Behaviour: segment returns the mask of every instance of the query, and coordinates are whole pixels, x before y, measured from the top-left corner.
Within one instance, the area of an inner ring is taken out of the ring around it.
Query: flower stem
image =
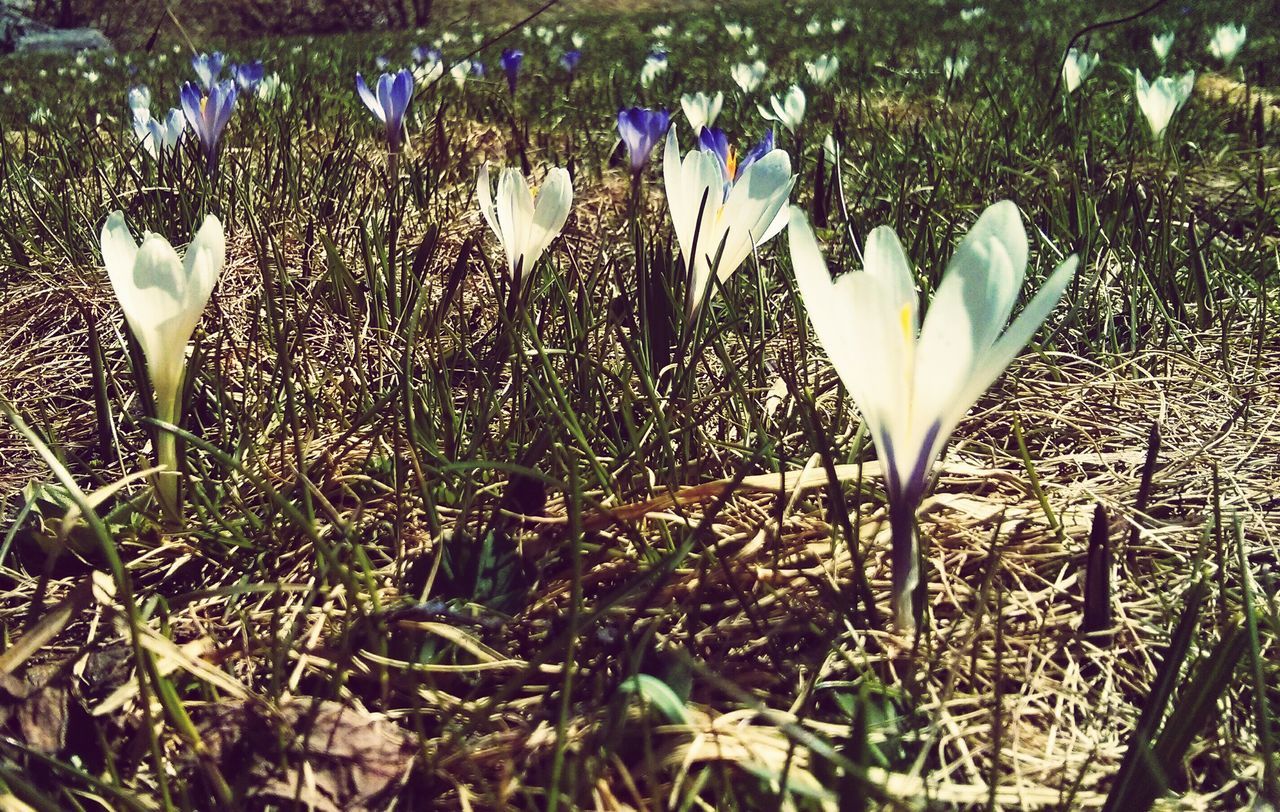
[[[164,466],[164,470],[155,474],[155,488],[162,510],[174,522],[181,521],[182,511],[178,486],[178,461],[176,435],[167,429],[157,428],[156,449],[157,464]],[[159,398],[157,404],[157,420],[175,425],[178,411],[177,396]]]
[[[915,523],[916,502],[911,500],[899,500],[890,504],[889,515],[891,529],[892,611],[895,625],[900,633],[914,632],[918,616],[916,594],[919,584],[919,557],[918,538]],[[904,501],[910,504],[900,504]]]

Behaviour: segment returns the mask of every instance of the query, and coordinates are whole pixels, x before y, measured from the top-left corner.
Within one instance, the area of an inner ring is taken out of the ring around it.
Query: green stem
[[[156,449],[157,464],[164,466],[164,470],[155,475],[155,488],[162,510],[174,522],[180,521],[182,516],[182,507],[179,496],[177,438],[174,433],[164,428],[157,428]],[[177,426],[178,402],[181,396],[180,391],[172,396],[157,397],[157,420]]]

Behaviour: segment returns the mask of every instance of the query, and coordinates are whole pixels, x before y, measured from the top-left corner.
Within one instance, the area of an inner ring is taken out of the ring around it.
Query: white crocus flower
[[[857,407],[876,446],[886,480],[892,535],[892,597],[895,625],[903,632],[913,628],[912,594],[919,580],[917,544],[913,521],[932,469],[953,429],[1032,337],[1060,299],[1078,264],[1074,255],[1059,265],[1009,328],[1004,329],[1023,284],[1029,247],[1017,206],[1005,200],[987,208],[953,254],[921,328],[914,277],[895,232],[886,226],[877,227],[868,237],[863,254],[864,270],[846,273],[833,280],[803,213],[793,207],[790,219],[789,239],[796,282],[816,335]]]
[[[642,87],[648,88],[658,76],[666,71],[668,67],[668,59],[666,55],[662,53],[651,53],[647,58],[641,70],[640,79]]]
[[[985,15],[986,11],[985,7],[976,7],[968,9],[962,9],[960,12],[960,16],[962,21],[967,23],[980,18]]]
[[[792,85],[784,95],[773,95],[770,99],[770,108],[766,108],[763,104],[757,106],[761,116],[767,120],[778,122],[794,134],[802,122],[805,114],[806,100],[803,90],[798,85]]]
[[[1139,107],[1147,120],[1153,137],[1157,142],[1161,140],[1174,114],[1187,100],[1194,89],[1195,74],[1194,70],[1189,70],[1181,77],[1176,79],[1172,77],[1160,77],[1148,84],[1140,71],[1135,71],[1136,83],[1136,95]]]
[[[686,314],[694,319],[710,292],[712,273],[722,283],[758,248],[774,237],[785,225],[785,205],[794,182],[788,153],[780,149],[772,149],[739,172],[732,151],[725,163],[710,149],[694,149],[681,158],[675,127],[668,130],[664,151],[663,170],[667,203],[690,281],[686,294]]]
[[[416,86],[421,87],[430,84],[443,76],[445,68],[442,61],[437,58],[433,58],[428,61],[413,67],[412,72]]]
[[[830,21],[830,29],[833,34],[839,34],[844,30],[847,21],[843,18],[835,18]]]
[[[449,72],[451,77],[459,89],[463,88],[470,73],[472,68],[472,64],[470,60],[462,60],[451,67]]]
[[[262,79],[256,90],[258,98],[269,103],[278,98],[284,103],[288,104],[291,94],[291,87],[282,81],[278,73],[273,72]]]
[[[737,40],[741,39],[743,35],[743,27],[740,23],[734,22],[726,22],[724,25],[725,30],[732,39]]]
[[[811,36],[816,36],[822,31],[824,26],[821,21],[816,18],[809,20],[806,26],[806,32]]]
[[[145,124],[150,118],[151,93],[144,84],[130,88],[127,94],[127,103],[136,126],[139,121]]]
[[[681,98],[681,105],[684,113],[690,124],[692,131],[696,134],[704,127],[712,127],[721,110],[723,103],[723,93],[717,92],[714,97],[700,91],[694,94],[684,94]]]
[[[1242,25],[1222,25],[1217,28],[1208,45],[1208,49],[1212,56],[1221,61],[1227,66],[1231,65],[1246,40],[1246,27]]]
[[[508,168],[502,170],[497,183],[496,202],[487,164],[480,169],[477,184],[478,199],[482,215],[501,243],[507,256],[509,276],[517,289],[532,279],[532,269],[542,254],[564,226],[571,208],[573,192],[569,174],[565,169],[554,167],[550,169],[536,198],[520,169]]]
[[[580,49],[586,44],[586,37],[580,33],[576,32],[571,35],[570,39],[575,49]]]
[[[732,79],[745,95],[754,92],[767,73],[767,65],[762,61],[757,60],[753,63],[739,63],[732,66],[730,71]]]
[[[154,159],[158,159],[162,154],[167,154],[173,150],[186,127],[186,119],[182,110],[172,107],[165,119],[151,118],[149,112],[145,120],[134,117],[133,124],[134,134],[147,152]]]
[[[651,30],[652,36],[660,40],[664,40],[671,37],[674,28],[668,24],[661,24],[659,25],[655,25]]]
[[[1063,80],[1068,94],[1074,92],[1091,74],[1100,62],[1100,56],[1072,48],[1068,50],[1062,69]]]
[[[839,161],[839,151],[835,142],[833,135],[829,133],[824,138],[822,145],[827,166],[830,167],[836,167]]]
[[[827,84],[834,76],[838,68],[839,63],[837,57],[831,54],[823,54],[813,60],[805,63],[806,70],[811,80],[817,85],[822,86]]]
[[[1158,59],[1162,64],[1166,62],[1172,47],[1175,37],[1174,32],[1166,32],[1161,34],[1153,34],[1151,38],[1151,43],[1152,49]]]
[[[145,234],[141,245],[135,242],[120,211],[111,213],[101,231],[101,249],[108,276],[127,322],[142,351],[153,390],[156,415],[161,421],[176,424],[179,420],[186,363],[186,348],[224,265],[226,252],[225,234],[218,218],[208,215],[181,259],[168,241],[157,234]],[[156,486],[162,507],[175,519],[181,514],[176,479],[172,476],[160,476]],[[157,439],[157,463],[172,471],[177,469],[176,437],[170,432],[161,430]]]
[[[970,61],[967,56],[961,56],[953,58],[949,56],[944,59],[944,76],[949,83],[955,83],[962,79],[969,67]]]

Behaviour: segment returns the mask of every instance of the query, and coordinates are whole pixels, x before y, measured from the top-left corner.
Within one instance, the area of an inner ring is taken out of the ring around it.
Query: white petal
[[[186,280],[184,308],[191,321],[192,332],[208,301],[225,264],[226,254],[225,232],[219,218],[209,214],[189,245],[184,258],[184,273]]]
[[[566,221],[572,205],[572,186],[569,174],[564,168],[552,168],[542,186],[534,208],[528,251],[526,255],[526,268],[530,269],[553,239],[559,234]]]
[[[724,240],[726,224],[722,200],[723,176],[717,157],[709,152],[695,150],[686,155],[682,167],[682,177],[684,221],[684,236],[677,232],[687,266],[692,259],[689,288],[686,293],[687,312],[692,316],[704,298],[711,275],[711,264],[720,250]]]
[[[910,372],[910,345],[897,328],[890,306],[890,292],[875,278],[863,272],[846,273],[833,282],[803,213],[793,206],[788,234],[798,287],[816,335],[865,420],[882,455],[887,454],[886,439],[893,447],[895,464],[913,457],[905,419],[905,385]]]
[[[956,407],[962,407],[951,424],[952,428],[970,407],[1000,375],[1036,333],[1057,304],[1074,275],[1078,265],[1078,257],[1073,255],[1059,265],[1006,331],[983,356],[974,367],[967,385],[956,398]]]
[[[185,348],[191,332],[187,327],[188,319],[184,319],[185,277],[181,260],[168,241],[158,235],[150,234],[145,237],[138,251],[132,276],[132,287],[127,298],[121,297],[121,303],[130,326],[144,353],[155,392],[158,408],[171,408],[176,401],[185,362]]]
[[[100,239],[104,262],[111,283],[119,299],[123,287],[126,291],[132,287],[131,279],[134,265],[138,250],[138,246],[129,231],[122,211],[114,211],[109,216],[103,226]]]
[[[789,154],[782,150],[773,150],[763,158],[750,165],[734,184],[721,214],[721,234],[727,233],[728,240],[716,271],[717,277],[724,281],[749,256],[754,248],[762,244],[779,211],[784,207],[794,181],[791,171]],[[714,248],[708,247],[714,258]]]
[[[868,236],[864,251],[864,266],[865,272],[879,279],[891,296],[894,312],[899,314],[904,306],[908,307],[910,331],[913,340],[918,330],[918,297],[911,269],[896,233],[889,226],[878,226]]]
[[[493,198],[493,191],[487,164],[482,165],[478,175],[477,184],[477,196],[481,213],[486,222],[501,242],[502,236],[496,218],[496,210]]]

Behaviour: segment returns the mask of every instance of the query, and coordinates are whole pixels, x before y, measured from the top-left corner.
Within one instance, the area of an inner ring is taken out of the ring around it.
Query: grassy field
[[[1065,48],[1085,26],[1131,15],[1139,5],[989,0],[983,6],[880,1],[843,4],[559,7],[515,29],[452,15],[448,29],[222,42],[179,15],[147,53],[0,58],[0,798],[3,809],[786,809],[947,808],[1268,809],[1280,804],[1280,606],[1276,601],[1280,528],[1280,120],[1277,31],[1267,2],[1172,3],[1076,40],[1102,63],[1069,95],[1059,80]],[[806,315],[785,228],[722,283],[694,320],[684,309],[689,279],[664,192],[663,143],[633,182],[616,130],[618,111],[635,105],[669,109],[683,151],[695,143],[679,97],[698,91],[725,93],[717,127],[748,147],[771,125],[796,177],[789,201],[808,215],[832,271],[858,272],[871,229],[888,224],[899,234],[925,309],[956,246],[988,204],[1015,201],[1030,241],[1024,304],[1068,254],[1081,259],[1060,305],[955,430],[918,512],[923,611],[913,632],[891,621],[891,532],[885,461]],[[225,227],[226,262],[187,353],[180,414],[163,420],[142,349],[108,280],[99,232],[117,209],[137,236],[154,231],[181,247],[211,214]],[[189,126],[174,152],[150,156],[133,133],[127,91],[146,84],[156,117],[177,103],[193,53],[221,49],[234,61],[262,60],[287,88],[237,98],[213,171]],[[574,200],[563,230],[516,288],[477,203],[477,172],[521,165],[544,191],[551,166],[569,170]],[[355,90],[355,78],[413,65],[412,47],[441,48],[443,75],[418,82],[397,154]],[[1148,78],[1196,71],[1195,91],[1157,142],[1135,101],[1135,68]],[[806,93],[805,117],[794,130],[763,121],[758,106],[795,83]],[[1214,28],[1247,23],[1245,48],[1229,68],[1205,50]],[[152,466],[176,438],[178,503],[167,506]],[[730,67],[761,60],[768,69],[752,93],[735,85]],[[504,47],[525,53],[513,94],[499,64]],[[840,66],[823,84],[804,65],[830,53]],[[668,67],[642,86],[647,54],[664,49]],[[459,84],[447,69],[466,57],[485,64]],[[571,76],[559,62],[578,35],[582,60]],[[1150,37],[1176,34],[1163,67]]]

